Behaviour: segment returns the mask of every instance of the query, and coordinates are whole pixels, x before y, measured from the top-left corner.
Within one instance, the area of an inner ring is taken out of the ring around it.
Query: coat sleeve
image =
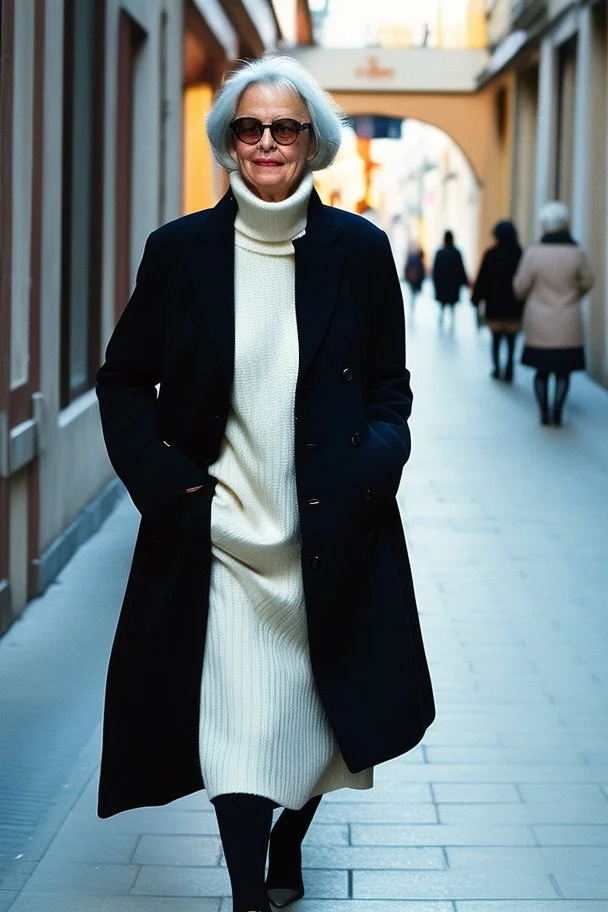
[[[593,267],[590,260],[585,251],[581,249],[580,252],[580,263],[577,276],[579,291],[583,294],[590,290],[593,286],[595,281],[595,275]]]
[[[105,362],[97,374],[97,388],[104,438],[111,462],[141,514],[152,521],[161,519],[167,509],[173,507],[186,488],[205,483],[206,473],[174,446],[162,440],[157,421],[157,385],[161,381],[166,329],[165,316],[166,294],[166,280],[161,267],[163,251],[156,232],[148,238],[137,276],[136,286],[107,346]]]
[[[534,279],[530,254],[528,251],[525,251],[521,258],[517,269],[513,278],[513,290],[516,297],[521,300],[525,300],[531,289]]]
[[[410,375],[405,365],[406,350],[404,309],[402,292],[388,239],[383,233],[372,281],[374,292],[367,349],[367,412],[370,431],[378,438],[380,443],[389,448],[396,463],[401,469],[410,456],[411,444],[408,422],[412,406],[412,395],[410,385]]]

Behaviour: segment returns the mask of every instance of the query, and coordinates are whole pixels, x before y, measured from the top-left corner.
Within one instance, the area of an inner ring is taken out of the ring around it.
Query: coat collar
[[[294,241],[296,271],[295,292],[299,347],[299,378],[303,377],[322,341],[335,307],[345,256],[344,252],[337,244],[337,222],[330,207],[324,206],[314,188],[310,198],[305,235]],[[196,270],[202,315],[217,353],[226,380],[231,387],[234,368],[234,224],[238,206],[230,189],[198,225],[197,236],[204,246],[204,255],[197,259]]]

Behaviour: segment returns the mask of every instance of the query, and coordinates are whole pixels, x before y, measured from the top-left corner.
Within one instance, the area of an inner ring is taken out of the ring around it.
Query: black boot
[[[534,390],[540,410],[541,423],[545,425],[549,424],[548,386],[548,374],[544,372],[538,371],[535,376],[534,381]]]
[[[266,880],[266,888],[272,905],[281,909],[304,897],[304,889],[302,872],[301,845],[322,797],[314,796],[304,807],[297,811],[285,809],[273,828],[270,839],[268,872]]]
[[[265,884],[264,873],[273,813],[273,802],[260,796],[238,793],[231,793],[217,796],[212,800],[216,813],[224,853],[232,888],[233,912],[271,912]]]
[[[491,349],[493,368],[490,376],[494,379],[500,379],[499,358],[501,338],[502,334],[498,332],[492,332],[492,342]]]
[[[553,423],[557,426],[561,426],[562,422],[562,412],[569,388],[569,374],[563,375],[556,375],[555,396],[552,418],[553,418]]]
[[[508,350],[508,359],[504,374],[504,381],[507,383],[513,383],[514,363],[515,333],[505,333],[506,337]]]

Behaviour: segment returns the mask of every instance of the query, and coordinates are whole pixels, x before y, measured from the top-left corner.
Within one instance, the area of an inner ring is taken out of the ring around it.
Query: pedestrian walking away
[[[459,249],[455,247],[453,232],[447,229],[444,234],[444,244],[435,254],[432,272],[436,301],[441,304],[441,316],[445,313],[446,307],[453,311],[454,305],[459,301],[461,288],[468,286],[469,280],[464,265],[462,255]]]
[[[523,327],[525,342],[522,363],[535,368],[534,389],[543,425],[561,425],[563,410],[569,388],[571,372],[585,369],[585,359],[580,301],[581,297],[593,287],[594,271],[586,252],[572,237],[569,230],[569,209],[561,201],[550,201],[540,210],[538,218],[541,231],[541,241],[525,250],[514,277],[513,286],[516,295],[524,302]],[[552,374],[555,378],[553,400],[550,408],[549,379]]]
[[[426,274],[426,270],[424,262],[424,252],[417,244],[409,248],[404,269],[404,278],[410,288],[412,304],[414,303],[416,295],[420,293]]]
[[[205,787],[214,805],[232,888],[234,912],[267,912],[302,897],[301,843],[323,794],[336,788],[371,788],[374,766],[416,746],[435,712],[396,493],[410,452],[409,416],[413,399],[406,365],[402,293],[386,234],[364,218],[320,203],[311,173],[332,163],[340,145],[343,117],[330,98],[297,62],[286,56],[270,55],[241,66],[222,85],[207,120],[207,133],[217,162],[229,171],[230,189],[214,208],[186,216],[157,229],[147,240],[134,291],[108,345],[97,387],[107,452],[142,516],[134,556],[108,669],[98,813],[104,818],[129,808],[166,803]],[[273,809],[284,810],[271,831]]]
[[[493,368],[491,376],[496,379],[501,379],[508,383],[512,382],[514,369],[514,354],[516,335],[520,329],[523,304],[515,295],[513,289],[513,277],[521,257],[521,251],[515,227],[510,220],[501,220],[494,226],[492,233],[496,241],[495,245],[488,249],[484,254],[471,296],[471,302],[480,312],[483,307],[483,317],[492,334],[491,356]],[[507,358],[505,366],[501,369],[501,347],[503,340],[507,343]]]

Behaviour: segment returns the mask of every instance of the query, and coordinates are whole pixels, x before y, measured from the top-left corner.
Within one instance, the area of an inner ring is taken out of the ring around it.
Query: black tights
[[[534,381],[534,390],[539,405],[541,416],[541,420],[543,424],[549,424],[549,372],[538,371],[535,376]],[[554,423],[558,425],[561,424],[562,412],[569,389],[569,373],[561,374],[555,373],[555,390],[553,408],[551,417]]]
[[[213,799],[225,858],[231,883],[233,902],[233,912],[270,912],[267,889],[272,886],[299,888],[301,882],[301,844],[320,801],[320,796],[312,799],[299,811],[284,810],[271,832],[274,803],[268,799],[250,794],[235,793],[218,796]],[[265,883],[265,865],[270,841],[269,883]]]
[[[513,362],[516,334],[499,331],[492,331],[492,358],[494,369],[494,376],[498,378],[500,375],[500,350],[503,337],[507,344],[507,362],[503,376],[505,380],[510,381],[513,379]]]

